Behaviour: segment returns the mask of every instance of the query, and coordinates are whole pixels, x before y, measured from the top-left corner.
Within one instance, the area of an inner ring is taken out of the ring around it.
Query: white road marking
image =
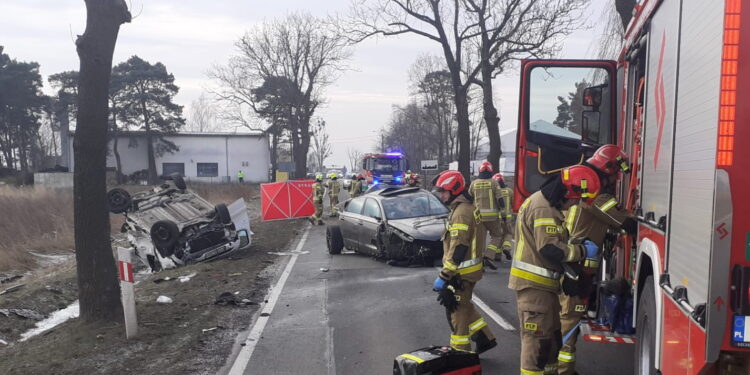
[[[296,248],[277,283],[271,291],[268,297],[268,301],[262,310],[260,315],[252,327],[250,332],[245,342],[229,372],[229,375],[239,375],[243,374],[262,335],[263,331],[278,300],[286,282],[307,239],[311,226],[308,225]]]
[[[493,310],[483,301],[475,294],[474,295],[471,300],[491,318],[502,328],[508,331],[514,331],[515,327],[496,312]]]

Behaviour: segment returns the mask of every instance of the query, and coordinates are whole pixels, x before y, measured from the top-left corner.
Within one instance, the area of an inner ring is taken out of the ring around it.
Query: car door
[[[383,214],[379,202],[375,199],[371,198],[367,198],[364,205],[361,223],[359,233],[359,248],[361,252],[373,255],[378,255],[377,238],[379,228],[383,220]]]
[[[344,210],[340,215],[340,220],[339,224],[345,247],[348,249],[356,251],[358,250],[358,241],[359,231],[362,220],[362,211],[365,199],[364,197],[358,197],[346,202]]]
[[[526,197],[537,191],[545,181],[565,167],[583,163],[601,144],[616,143],[617,127],[617,92],[616,65],[615,61],[593,60],[523,60],[521,73],[520,111],[517,136],[514,210],[518,209]]]

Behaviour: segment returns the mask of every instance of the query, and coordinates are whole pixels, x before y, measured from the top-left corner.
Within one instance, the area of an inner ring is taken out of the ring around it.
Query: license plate
[[[732,345],[738,347],[743,347],[747,348],[750,347],[750,316],[733,316],[733,324]]]

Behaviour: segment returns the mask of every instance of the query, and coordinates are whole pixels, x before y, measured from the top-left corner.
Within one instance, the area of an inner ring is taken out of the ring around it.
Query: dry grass
[[[229,204],[240,198],[244,198],[247,203],[252,199],[257,199],[259,190],[259,186],[256,184],[238,184],[234,183],[228,184],[214,184],[204,183],[188,182],[188,188],[192,190],[210,202],[214,204],[222,203]]]
[[[30,252],[45,254],[52,253],[68,253],[72,252],[74,240],[73,231],[73,203],[72,190],[57,190],[34,187],[26,187],[20,188],[0,186],[0,272],[5,272],[11,270],[29,270],[35,266],[37,259]]]

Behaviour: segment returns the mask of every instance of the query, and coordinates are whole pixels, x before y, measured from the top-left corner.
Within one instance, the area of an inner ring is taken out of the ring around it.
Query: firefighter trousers
[[[560,320],[560,303],[558,294],[549,291],[533,288],[528,288],[517,291],[517,311],[520,323],[521,346],[520,373],[527,375],[540,375],[557,374],[558,369],[558,353],[562,338]]]
[[[488,233],[490,236],[490,240],[486,247],[485,256],[491,259],[500,260],[501,251],[501,247],[506,229],[503,224],[503,220],[484,221],[480,221],[478,224],[478,235],[486,237]]]
[[[323,202],[322,200],[314,199],[313,202],[315,210],[315,212],[310,218],[310,219],[313,223],[314,224],[322,224],[323,206]]]
[[[337,215],[338,213],[337,204],[338,206],[339,201],[339,197],[336,195],[330,195],[329,197],[331,209],[331,215]]]
[[[450,316],[452,332],[450,343],[452,348],[468,351],[472,350],[471,340],[476,341],[476,337],[471,337],[482,331],[487,341],[495,339],[486,322],[476,309],[471,300],[475,283],[466,281],[461,281],[462,290],[457,290],[456,295],[458,302],[458,307]]]
[[[563,337],[569,333],[574,328],[586,313],[587,307],[583,300],[580,296],[568,296],[562,293],[559,296],[561,308],[560,316],[561,330]],[[576,328],[576,332],[570,335],[569,339],[563,343],[558,355],[558,374],[563,375],[570,375],[575,373],[576,351],[576,345],[577,339],[580,329]]]

